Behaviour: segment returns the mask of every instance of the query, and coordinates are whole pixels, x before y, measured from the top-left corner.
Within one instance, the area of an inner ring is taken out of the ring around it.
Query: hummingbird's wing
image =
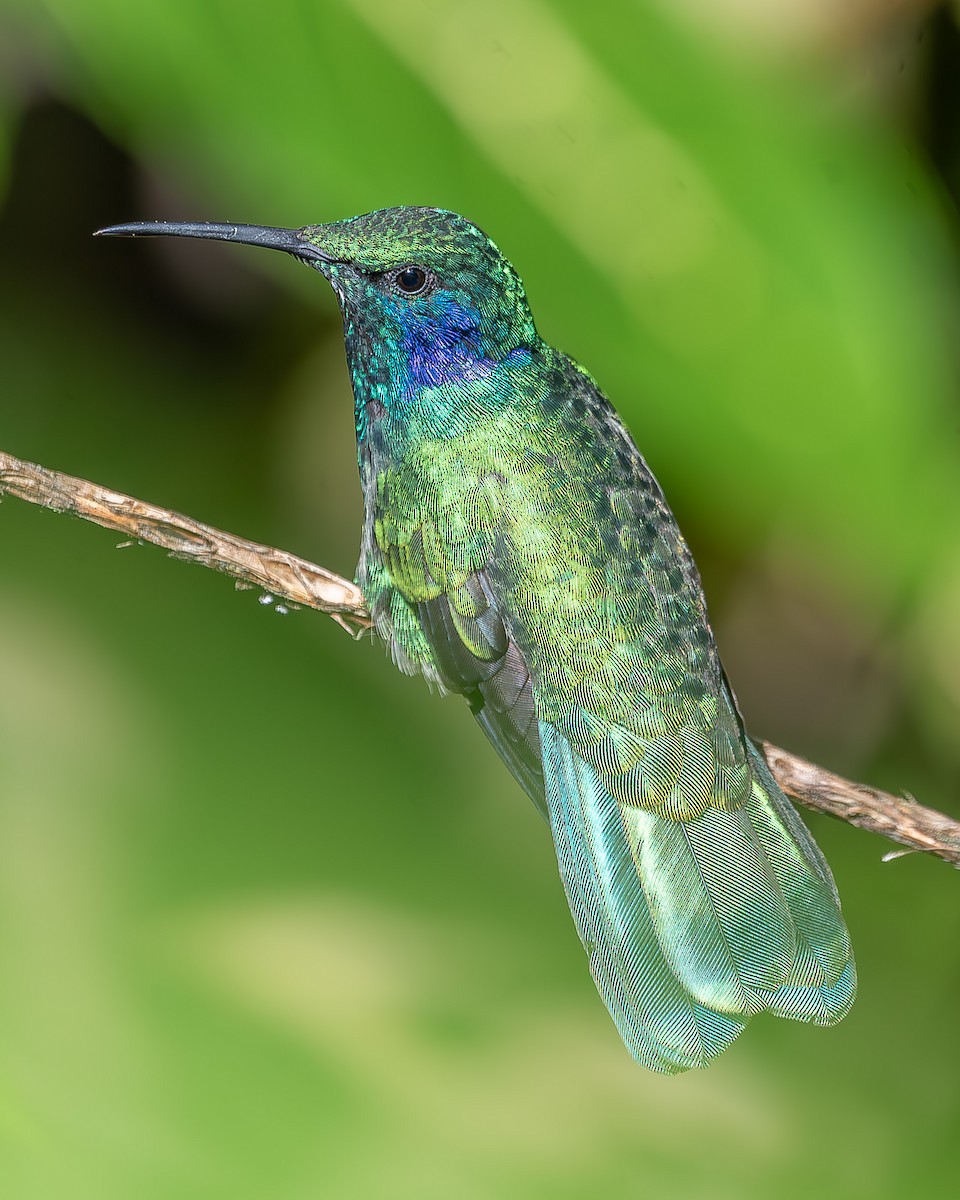
[[[529,670],[515,642],[511,640],[498,607],[485,569],[468,575],[459,589],[418,604],[419,619],[436,657],[436,665],[446,686],[468,697],[476,719],[515,777],[547,818],[538,725],[535,714],[532,682]]]
[[[478,516],[476,503],[469,503],[451,486],[437,514],[424,513],[417,489],[401,474],[389,471],[378,478],[377,493],[390,515],[374,521],[370,548],[363,563],[365,590],[379,632],[391,642],[399,666],[406,670],[420,670],[450,691],[466,696],[477,720],[504,761],[546,819],[547,814],[531,676],[525,660],[507,626],[489,574],[489,528],[476,528],[496,522],[497,514],[487,505],[487,522]],[[462,519],[462,510],[469,507],[472,521]]]

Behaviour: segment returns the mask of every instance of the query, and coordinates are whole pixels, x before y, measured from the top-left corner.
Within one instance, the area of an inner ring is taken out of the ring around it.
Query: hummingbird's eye
[[[429,276],[423,268],[413,265],[408,265],[395,273],[393,280],[398,290],[405,295],[410,296],[420,295],[428,288]]]

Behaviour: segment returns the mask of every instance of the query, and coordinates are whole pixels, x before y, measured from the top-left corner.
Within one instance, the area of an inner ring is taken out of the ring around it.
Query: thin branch
[[[137,540],[156,544],[175,557],[226,573],[244,584],[261,588],[277,599],[323,611],[356,636],[372,626],[360,589],[354,583],[294,555],[232,535],[163,508],[21,460],[0,451],[0,491],[54,511],[70,513]],[[785,792],[803,805],[881,835],[914,851],[932,854],[960,868],[960,822],[908,799],[851,782],[767,742],[759,743],[776,779]]]
[[[898,796],[847,780],[768,742],[758,742],[782,791],[810,809],[837,817],[857,827],[879,834],[912,850],[933,854],[960,868],[960,821],[917,803],[911,796]],[[895,851],[884,858],[899,857]]]
[[[194,562],[229,575],[244,584],[261,588],[278,598],[327,613],[352,633],[372,626],[359,586],[321,567],[289,553],[232,535],[167,509],[104,488],[84,480],[28,463],[0,451],[0,496],[4,492],[53,511],[71,514],[139,540],[163,547],[171,557]]]

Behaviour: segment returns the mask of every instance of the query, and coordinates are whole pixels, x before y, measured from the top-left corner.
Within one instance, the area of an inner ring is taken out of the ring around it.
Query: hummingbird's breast
[[[510,639],[519,648],[535,680],[543,714],[555,713],[574,693],[609,705],[618,688],[640,686],[657,704],[686,709],[723,686],[697,570],[658,485],[618,417],[591,379],[559,354],[550,369],[529,380],[529,390],[491,412],[477,416],[455,437],[419,437],[398,457],[372,435],[362,454],[366,518],[358,582],[372,598],[379,631],[428,674],[437,669],[434,650],[423,633],[420,609],[444,595],[462,596],[479,574],[493,596]]]

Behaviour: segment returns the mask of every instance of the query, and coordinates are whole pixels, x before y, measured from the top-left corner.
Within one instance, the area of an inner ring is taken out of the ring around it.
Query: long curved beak
[[[274,227],[205,222],[182,222],[148,221],[114,225],[96,230],[94,236],[174,236],[226,241],[269,248],[287,252],[304,261],[334,261],[306,238],[312,228],[293,230]]]

